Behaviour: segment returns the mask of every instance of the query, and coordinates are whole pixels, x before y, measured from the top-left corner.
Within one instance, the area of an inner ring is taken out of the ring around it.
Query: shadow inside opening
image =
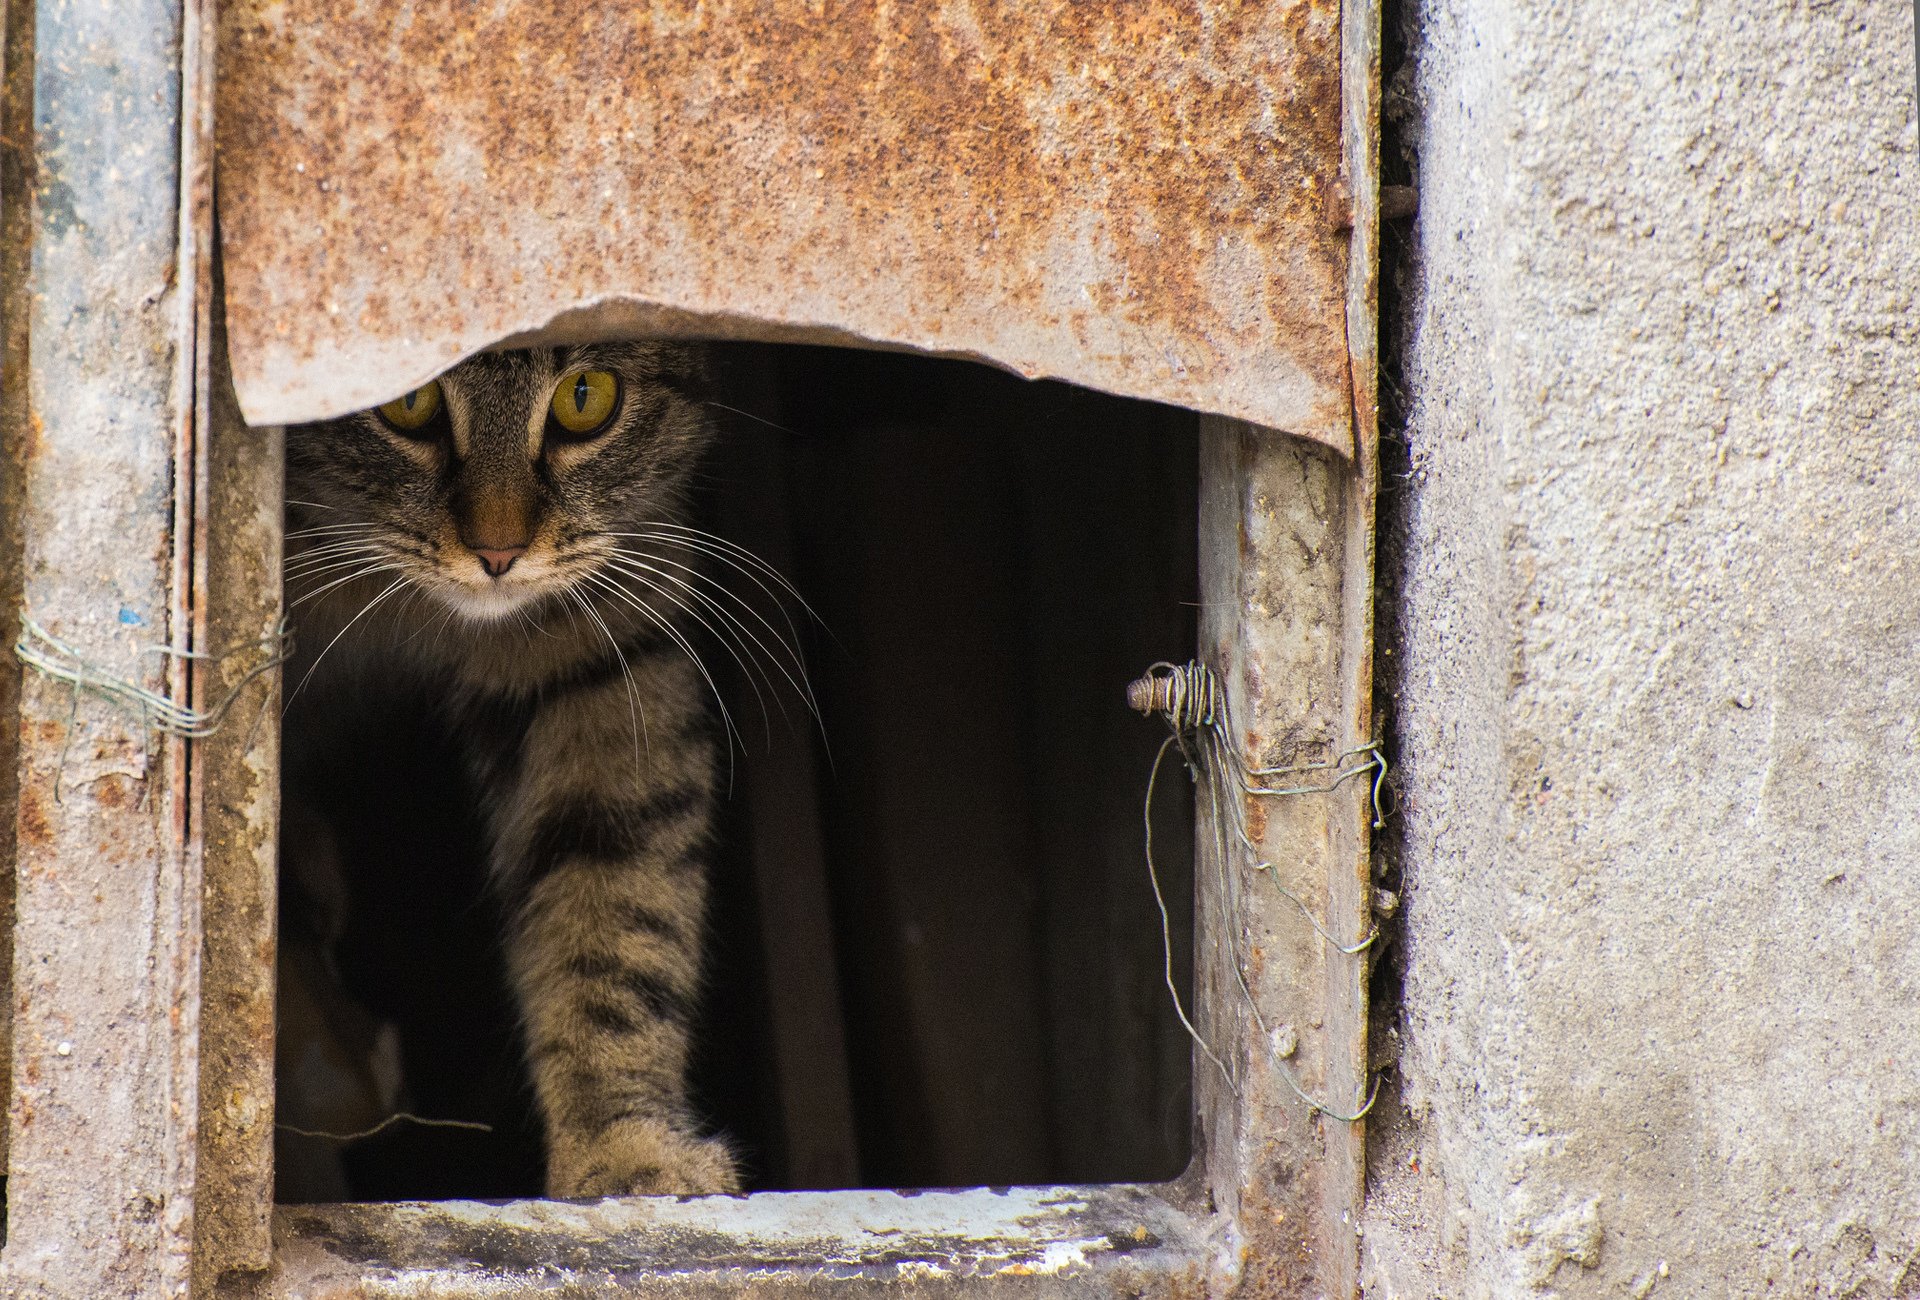
[[[739,730],[719,826],[695,1073],[700,1110],[737,1145],[751,1190],[1169,1180],[1184,1168],[1191,1145],[1191,1048],[1163,985],[1160,921],[1142,861],[1141,799],[1162,728],[1125,708],[1124,685],[1154,661],[1190,658],[1197,638],[1197,419],[1193,413],[1014,377],[969,363],[840,348],[726,346],[715,412],[723,434],[701,477],[700,525],[758,554],[790,578],[819,619],[788,603],[820,710],[819,724],[776,676],[763,714],[742,666],[706,648]],[[427,700],[362,700],[361,717],[324,721],[354,730],[355,763],[297,775],[328,821],[350,868],[348,922],[329,963],[346,1005],[317,1005],[324,980],[282,979],[280,1088],[326,1086],[311,1031],[346,1017],[395,1072],[409,1113],[486,1124],[487,1131],[400,1123],[354,1143],[280,1133],[282,1201],[535,1196],[542,1190],[540,1141],[500,955],[501,920],[483,881],[473,794]],[[1173,917],[1173,966],[1186,997],[1190,987],[1192,799],[1185,781],[1163,779],[1155,809],[1156,857]],[[286,917],[288,966],[323,960]],[[293,707],[286,728],[322,725]]]

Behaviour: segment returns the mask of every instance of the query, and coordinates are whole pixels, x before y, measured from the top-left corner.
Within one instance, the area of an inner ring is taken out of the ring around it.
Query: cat
[[[504,945],[546,1148],[546,1192],[553,1197],[737,1191],[738,1162],[725,1140],[704,1132],[688,1101],[689,1033],[700,989],[708,843],[717,791],[719,743],[689,628],[728,622],[702,563],[758,564],[686,522],[691,474],[715,434],[703,394],[713,359],[697,343],[645,342],[482,353],[383,407],[287,431],[287,598],[299,652],[286,673],[289,696],[314,718],[376,682],[429,692],[466,759],[488,856],[488,875],[508,919]],[[289,726],[289,749],[308,743]]]

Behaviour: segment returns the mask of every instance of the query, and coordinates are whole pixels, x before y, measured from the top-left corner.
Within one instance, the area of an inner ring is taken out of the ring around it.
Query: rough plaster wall
[[[1397,658],[1407,883],[1400,1102],[1378,1127],[1365,1244],[1369,1296],[1920,1295],[1920,1128],[1920,324],[1920,175],[1916,175],[1912,7],[1903,0],[1842,0],[1761,7],[1730,0],[1618,0],[1586,6],[1508,0],[1415,0],[1420,196],[1405,357],[1414,468]]]

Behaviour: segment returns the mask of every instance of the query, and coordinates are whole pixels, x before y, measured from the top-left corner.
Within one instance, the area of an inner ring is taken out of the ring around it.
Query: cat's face
[[[675,518],[692,465],[711,435],[705,405],[693,394],[705,377],[705,355],[696,345],[636,342],[483,354],[462,362],[432,383],[376,410],[288,430],[288,496],[291,515],[313,561],[311,588],[361,567],[430,592],[463,616],[489,621],[595,580],[634,534]]]

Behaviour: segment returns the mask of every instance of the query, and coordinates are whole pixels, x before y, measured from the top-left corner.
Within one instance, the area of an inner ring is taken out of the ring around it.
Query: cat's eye
[[[378,415],[388,426],[401,433],[419,436],[439,413],[442,405],[441,387],[436,380],[429,383],[377,408]]]
[[[600,432],[610,421],[618,405],[621,390],[618,378],[610,372],[602,370],[585,370],[566,375],[556,386],[550,404],[552,418],[565,438],[586,438]]]

